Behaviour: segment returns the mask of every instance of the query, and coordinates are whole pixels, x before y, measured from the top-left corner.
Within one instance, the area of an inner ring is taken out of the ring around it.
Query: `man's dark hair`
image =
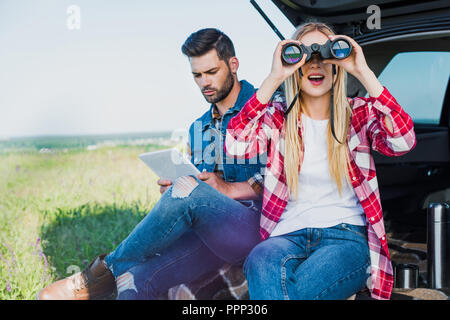
[[[213,28],[205,28],[191,34],[186,40],[182,46],[181,50],[186,56],[191,57],[198,57],[203,55],[213,49],[216,49],[219,59],[228,62],[228,59],[235,56],[235,52],[233,44],[230,38],[220,30]]]

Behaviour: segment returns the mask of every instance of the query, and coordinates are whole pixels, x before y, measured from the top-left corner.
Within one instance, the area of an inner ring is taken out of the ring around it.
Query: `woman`
[[[361,48],[351,37],[343,36],[353,47],[350,56],[342,60],[321,58],[315,55],[305,64],[306,54],[296,65],[284,66],[281,60],[281,51],[284,44],[292,41],[309,46],[314,43],[322,44],[337,37],[329,26],[320,23],[308,23],[299,27],[291,40],[281,41],[274,52],[271,72],[255,94],[229,123],[226,140],[226,152],[237,157],[251,158],[260,153],[267,153],[263,207],[259,231],[264,240],[254,248],[247,258],[244,267],[251,299],[346,299],[368,285],[374,299],[390,299],[393,283],[393,272],[388,250],[374,163],[369,148],[388,156],[399,156],[413,149],[416,143],[412,120],[380,82],[367,65]],[[357,78],[366,89],[370,97],[346,98],[346,72]],[[298,97],[289,113],[285,115],[286,106],[291,104],[298,92]],[[284,94],[274,94],[279,86],[284,83]],[[334,130],[332,134],[330,120],[333,114]],[[335,109],[331,113],[331,97]],[[332,71],[332,65],[336,66],[336,75]],[[330,93],[334,81],[334,93]]]

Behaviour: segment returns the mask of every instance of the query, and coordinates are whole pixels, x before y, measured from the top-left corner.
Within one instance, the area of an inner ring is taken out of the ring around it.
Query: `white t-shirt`
[[[356,225],[365,225],[365,215],[362,207],[356,196],[353,188],[344,180],[343,187],[340,196],[335,182],[331,180],[328,165],[327,142],[327,130],[328,120],[313,120],[302,113],[303,131],[303,139],[305,148],[304,157],[298,179],[298,198],[296,202],[293,198],[289,199],[288,203],[275,228],[270,236],[275,236],[285,234],[305,228],[324,228],[333,226],[342,223],[346,223]]]

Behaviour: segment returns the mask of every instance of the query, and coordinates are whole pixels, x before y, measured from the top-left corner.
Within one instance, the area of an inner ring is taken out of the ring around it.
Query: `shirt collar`
[[[211,117],[213,121],[218,120],[219,120],[223,117],[220,114],[218,109],[216,105],[214,104],[213,103],[211,110]]]
[[[228,110],[227,112],[236,113],[240,111],[245,104],[255,92],[257,90],[250,83],[245,80],[240,80],[241,88],[237,99],[233,107]],[[203,129],[208,126],[210,126],[212,122],[216,119],[220,119],[220,115],[215,105],[211,104],[210,108],[210,112],[208,113],[207,117],[203,123]],[[217,115],[214,115],[216,111]]]

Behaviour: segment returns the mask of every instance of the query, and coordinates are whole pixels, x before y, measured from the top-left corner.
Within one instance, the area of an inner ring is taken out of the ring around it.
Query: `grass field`
[[[156,144],[105,145],[89,149],[80,144],[70,145],[55,141],[57,147],[50,149],[41,144],[22,142],[27,146],[21,149],[17,142],[14,146],[0,152],[0,299],[34,299],[35,293],[41,288],[57,279],[68,276],[84,268],[92,258],[101,253],[109,252],[119,244],[142,218],[148,213],[160,197],[159,189],[156,184],[157,176],[138,159],[138,154],[167,147]]]

